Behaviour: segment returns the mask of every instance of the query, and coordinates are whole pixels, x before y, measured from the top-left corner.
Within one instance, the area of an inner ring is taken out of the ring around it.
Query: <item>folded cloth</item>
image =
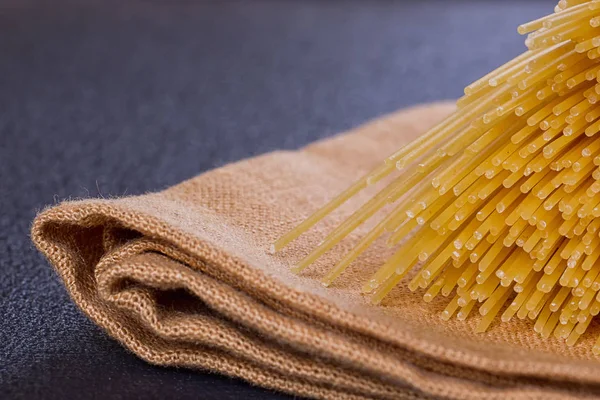
[[[210,171],[159,193],[126,198],[68,201],[40,213],[32,225],[32,239],[60,274],[72,298],[85,314],[138,356],[153,364],[196,368],[238,377],[258,385],[312,398],[358,399],[437,398],[481,399],[594,397],[600,393],[600,364],[590,351],[599,328],[594,325],[575,348],[553,338],[545,340],[534,333],[528,321],[495,322],[486,334],[473,334],[479,315],[474,315],[465,321],[442,321],[439,316],[448,299],[440,298],[428,303],[401,284],[378,306],[373,306],[359,291],[364,282],[391,252],[383,243],[377,243],[328,289],[317,281],[369,227],[362,227],[299,276],[289,271],[335,225],[372,194],[367,189],[278,254],[270,254],[270,244],[392,152],[455,110],[448,102],[407,109],[328,140],[321,141],[297,151],[271,153]]]

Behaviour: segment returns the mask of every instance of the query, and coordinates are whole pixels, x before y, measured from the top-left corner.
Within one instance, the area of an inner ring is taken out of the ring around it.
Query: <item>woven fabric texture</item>
[[[477,320],[443,322],[438,316],[446,301],[422,302],[422,293],[412,293],[401,284],[378,306],[371,306],[359,291],[364,281],[391,252],[380,242],[362,256],[330,289],[323,288],[317,280],[368,228],[366,224],[298,277],[288,269],[321,240],[326,232],[373,193],[366,190],[283,251],[272,256],[269,251],[272,242],[388,155],[454,110],[453,104],[441,103],[404,110],[298,151],[276,152],[224,166],[162,191],[135,197],[64,202],[37,215],[32,228],[32,240],[55,267],[75,303],[96,323],[137,355],[150,363],[204,369],[242,378],[262,386],[314,398],[382,399],[403,398],[578,398],[599,396],[600,365],[590,352],[598,327],[593,327],[578,346],[570,348],[555,339],[541,340],[524,321],[496,322],[486,334],[472,333]]]

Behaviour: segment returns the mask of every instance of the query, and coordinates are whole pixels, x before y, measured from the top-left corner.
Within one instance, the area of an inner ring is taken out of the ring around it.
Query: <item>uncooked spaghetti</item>
[[[414,269],[419,271],[408,280],[410,290],[425,289],[424,299],[427,303],[440,294],[451,299],[441,317],[447,320],[455,315],[463,321],[476,308],[482,317],[476,331],[485,331],[496,317],[506,323],[514,317],[533,320],[533,329],[544,337],[554,336],[573,346],[600,312],[600,141],[596,136],[600,130],[600,1],[560,0],[553,14],[519,26],[518,33],[527,34],[526,52],[465,88],[465,95],[457,101],[458,111],[419,138],[388,157],[380,166],[357,182],[276,242],[273,250],[283,248],[364,188],[396,173],[390,183],[332,231],[322,242],[294,268],[298,272],[307,267],[386,205],[393,204],[393,209],[365,235],[323,278],[323,284],[329,285],[376,240],[385,236],[388,245],[394,247],[403,241],[395,252],[362,287],[377,304]],[[600,337],[592,351],[600,355]]]

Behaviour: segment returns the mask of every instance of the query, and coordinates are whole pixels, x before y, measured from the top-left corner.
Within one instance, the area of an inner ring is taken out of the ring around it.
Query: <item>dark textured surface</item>
[[[36,252],[28,238],[29,224],[38,209],[68,197],[117,196],[158,190],[224,163],[279,148],[294,148],[407,105],[459,96],[464,85],[523,50],[522,39],[516,33],[517,24],[552,11],[553,0],[529,1],[416,1],[294,2],[290,1],[222,2],[167,1],[47,2],[39,4],[0,1],[0,395],[4,398],[201,398],[206,399],[289,398],[214,374],[149,366],[122,348],[76,310],[48,263]]]

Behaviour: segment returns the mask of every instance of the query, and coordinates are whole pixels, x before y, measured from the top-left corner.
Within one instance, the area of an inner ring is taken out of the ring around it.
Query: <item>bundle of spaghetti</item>
[[[600,136],[596,136],[600,130],[600,1],[561,0],[554,13],[518,27],[519,34],[528,34],[526,41],[527,51],[465,88],[465,95],[457,101],[458,110],[444,121],[384,160],[381,164],[276,242],[272,250],[279,251],[360,191],[386,178],[391,182],[339,225],[295,267],[296,272],[302,271],[384,207],[392,208],[323,278],[323,284],[329,285],[376,240],[385,240],[396,252],[364,283],[363,290],[377,304],[406,277],[410,290],[424,290],[423,300],[429,302],[440,294],[450,299],[441,317],[464,320],[476,309],[482,317],[475,330],[484,332],[496,318],[506,323],[513,318],[530,319],[534,330],[546,338],[552,335],[573,346],[600,312]],[[600,355],[599,337],[592,351]]]

